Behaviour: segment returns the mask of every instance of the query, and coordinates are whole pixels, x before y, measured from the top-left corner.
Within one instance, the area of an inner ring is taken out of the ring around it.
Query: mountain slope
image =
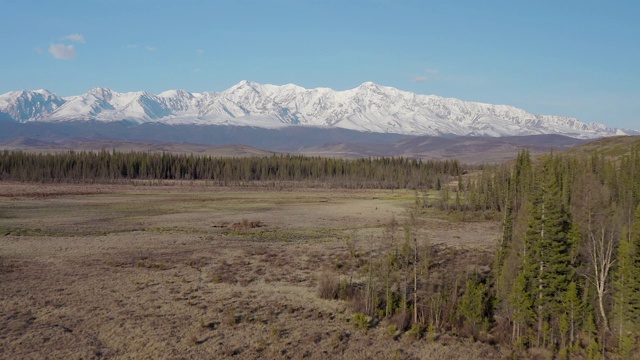
[[[629,155],[632,151],[636,151],[640,150],[640,136],[620,136],[616,137],[611,137],[595,140],[579,146],[577,146],[565,151],[566,154],[581,156],[590,156],[597,152],[609,159],[617,160],[625,155]]]
[[[19,122],[34,121],[44,120],[52,113],[65,103],[65,100],[53,94],[46,90],[36,90],[34,91],[13,91],[0,95],[0,120],[11,120]]]
[[[640,134],[638,131],[615,129],[596,123],[584,123],[574,118],[546,115],[535,115],[511,106],[486,104],[428,95],[420,95],[367,82],[354,89],[341,91],[325,88],[307,89],[291,84],[280,86],[243,81],[222,92],[190,93],[183,90],[171,90],[155,95],[144,92],[119,93],[109,89],[96,88],[83,95],[61,98],[44,90],[13,92],[0,95],[0,119],[18,122],[57,122],[91,120],[104,122],[125,121],[138,124],[152,122],[172,125],[185,124],[238,126],[253,126],[263,128],[280,128],[290,126],[305,126],[346,129],[360,131],[411,135],[506,136],[545,134],[559,134],[579,138],[592,138],[619,135]]]
[[[337,128],[317,128],[294,126],[278,129],[264,129],[253,127],[202,125],[169,125],[158,123],[146,123],[134,126],[129,123],[121,122],[78,121],[49,123],[45,122],[14,123],[4,123],[0,135],[0,149],[46,152],[115,149],[126,151],[164,151],[176,153],[200,153],[235,156],[246,154],[265,155],[272,153],[285,153],[347,158],[378,157],[398,157],[428,159],[456,159],[469,164],[495,163],[514,159],[520,149],[527,148],[534,154],[563,150],[588,141],[557,135],[537,135],[494,138],[488,137],[449,137],[413,136],[383,133],[361,132]]]
[[[589,140],[571,138],[559,135],[532,135],[530,136],[520,136],[495,138],[481,137],[448,137],[416,136],[398,140],[391,143],[333,143],[301,148],[298,152],[309,155],[320,156],[334,156],[352,158],[381,156],[428,159],[456,159],[468,164],[497,163],[514,159],[520,150],[526,148],[533,154],[546,153],[550,151],[561,151],[584,143]]]

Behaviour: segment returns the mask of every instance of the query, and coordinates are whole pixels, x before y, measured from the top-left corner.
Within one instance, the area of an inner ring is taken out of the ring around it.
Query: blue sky
[[[21,89],[47,89],[63,96],[82,94],[94,87],[108,87],[120,92],[144,90],[154,93],[177,88],[194,92],[223,90],[244,79],[264,83],[280,84],[293,83],[305,87],[328,87],[343,91],[368,81],[422,94],[432,94],[465,100],[517,106],[534,113],[571,116],[587,122],[594,121],[617,127],[640,129],[640,1],[543,0],[531,1],[453,0],[427,1],[377,0],[231,0],[227,1],[163,0],[0,0],[0,29],[2,49],[0,56],[0,93]]]

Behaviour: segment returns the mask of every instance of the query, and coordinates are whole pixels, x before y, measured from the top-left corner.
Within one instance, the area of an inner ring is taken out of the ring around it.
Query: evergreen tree
[[[576,334],[578,326],[582,319],[582,315],[583,305],[578,292],[578,286],[575,281],[571,281],[569,284],[563,299],[564,313],[566,316],[568,327],[568,338],[570,346],[574,344]]]
[[[634,317],[632,313],[633,301],[636,296],[634,287],[633,260],[635,253],[634,245],[631,241],[628,230],[625,230],[618,246],[617,267],[614,275],[613,288],[614,286],[615,319],[617,327],[618,339],[618,348],[621,356],[628,355],[630,339],[630,334],[635,325]]]
[[[522,337],[523,333],[531,324],[535,316],[533,308],[533,301],[531,297],[531,293],[528,288],[527,280],[531,278],[525,272],[521,272],[516,278],[509,300],[512,310],[512,341],[518,345],[522,344]]]
[[[567,213],[562,201],[561,189],[555,165],[556,159],[552,156],[548,156],[544,160],[536,186],[531,198],[530,207],[530,217],[527,232],[527,256],[525,273],[530,275],[530,291],[532,291],[536,312],[538,344],[544,339],[543,332],[544,324],[551,322],[551,316],[558,313],[562,310],[562,298],[556,295],[566,293],[571,269],[569,253],[570,247],[568,236],[569,225]]]
[[[640,330],[640,210],[640,204],[635,211],[632,228],[623,230],[617,252],[617,267],[614,276],[613,286],[614,290],[614,313],[618,338],[618,353],[623,358],[630,358],[637,335]]]
[[[466,325],[469,326],[472,332],[473,336],[477,336],[478,327],[485,321],[488,310],[487,293],[487,286],[476,279],[468,279],[466,283],[465,291],[458,305],[458,313]]]
[[[640,331],[640,205],[638,205],[635,212],[635,218],[629,238],[630,239],[629,244],[632,262],[629,276],[630,278],[628,300],[629,307],[628,312],[629,320],[633,322],[636,325],[634,330]]]

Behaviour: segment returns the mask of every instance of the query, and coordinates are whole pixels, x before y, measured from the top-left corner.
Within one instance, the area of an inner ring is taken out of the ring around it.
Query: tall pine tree
[[[633,313],[633,305],[634,301],[637,296],[634,275],[634,265],[635,249],[628,228],[623,233],[618,247],[617,268],[615,272],[613,285],[615,293],[614,295],[616,328],[618,335],[618,347],[620,355],[624,357],[628,356],[631,345],[631,339],[630,335],[636,327],[636,319]]]
[[[553,154],[544,158],[530,201],[530,214],[527,231],[526,246],[525,272],[528,276],[529,287],[534,302],[537,327],[537,340],[546,342],[545,324],[552,324],[552,315],[558,314],[563,310],[562,297],[556,295],[565,293],[568,287],[571,270],[569,253],[571,246],[569,242],[568,232],[570,228],[567,211],[563,203],[557,163]]]

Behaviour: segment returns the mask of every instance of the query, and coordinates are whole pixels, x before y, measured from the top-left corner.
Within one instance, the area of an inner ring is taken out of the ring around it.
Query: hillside
[[[567,154],[576,155],[589,155],[597,151],[601,153],[606,157],[614,159],[618,158],[623,155],[628,153],[633,148],[640,148],[640,136],[617,136],[613,137],[604,138],[592,141],[573,147],[565,151]]]
[[[495,138],[489,137],[445,137],[422,136],[417,137],[359,132],[340,129],[315,129],[294,127],[276,130],[247,127],[209,127],[182,125],[174,127],[160,124],[144,124],[127,133],[128,128],[114,123],[81,126],[79,132],[77,126],[66,126],[62,124],[29,123],[15,125],[23,130],[0,135],[0,149],[40,152],[56,152],[72,150],[106,150],[207,154],[217,156],[262,156],[277,153],[303,154],[313,156],[348,158],[379,157],[400,157],[420,159],[456,159],[469,164],[496,163],[514,159],[521,149],[528,148],[532,154],[560,151],[587,141],[559,135],[539,135]]]

